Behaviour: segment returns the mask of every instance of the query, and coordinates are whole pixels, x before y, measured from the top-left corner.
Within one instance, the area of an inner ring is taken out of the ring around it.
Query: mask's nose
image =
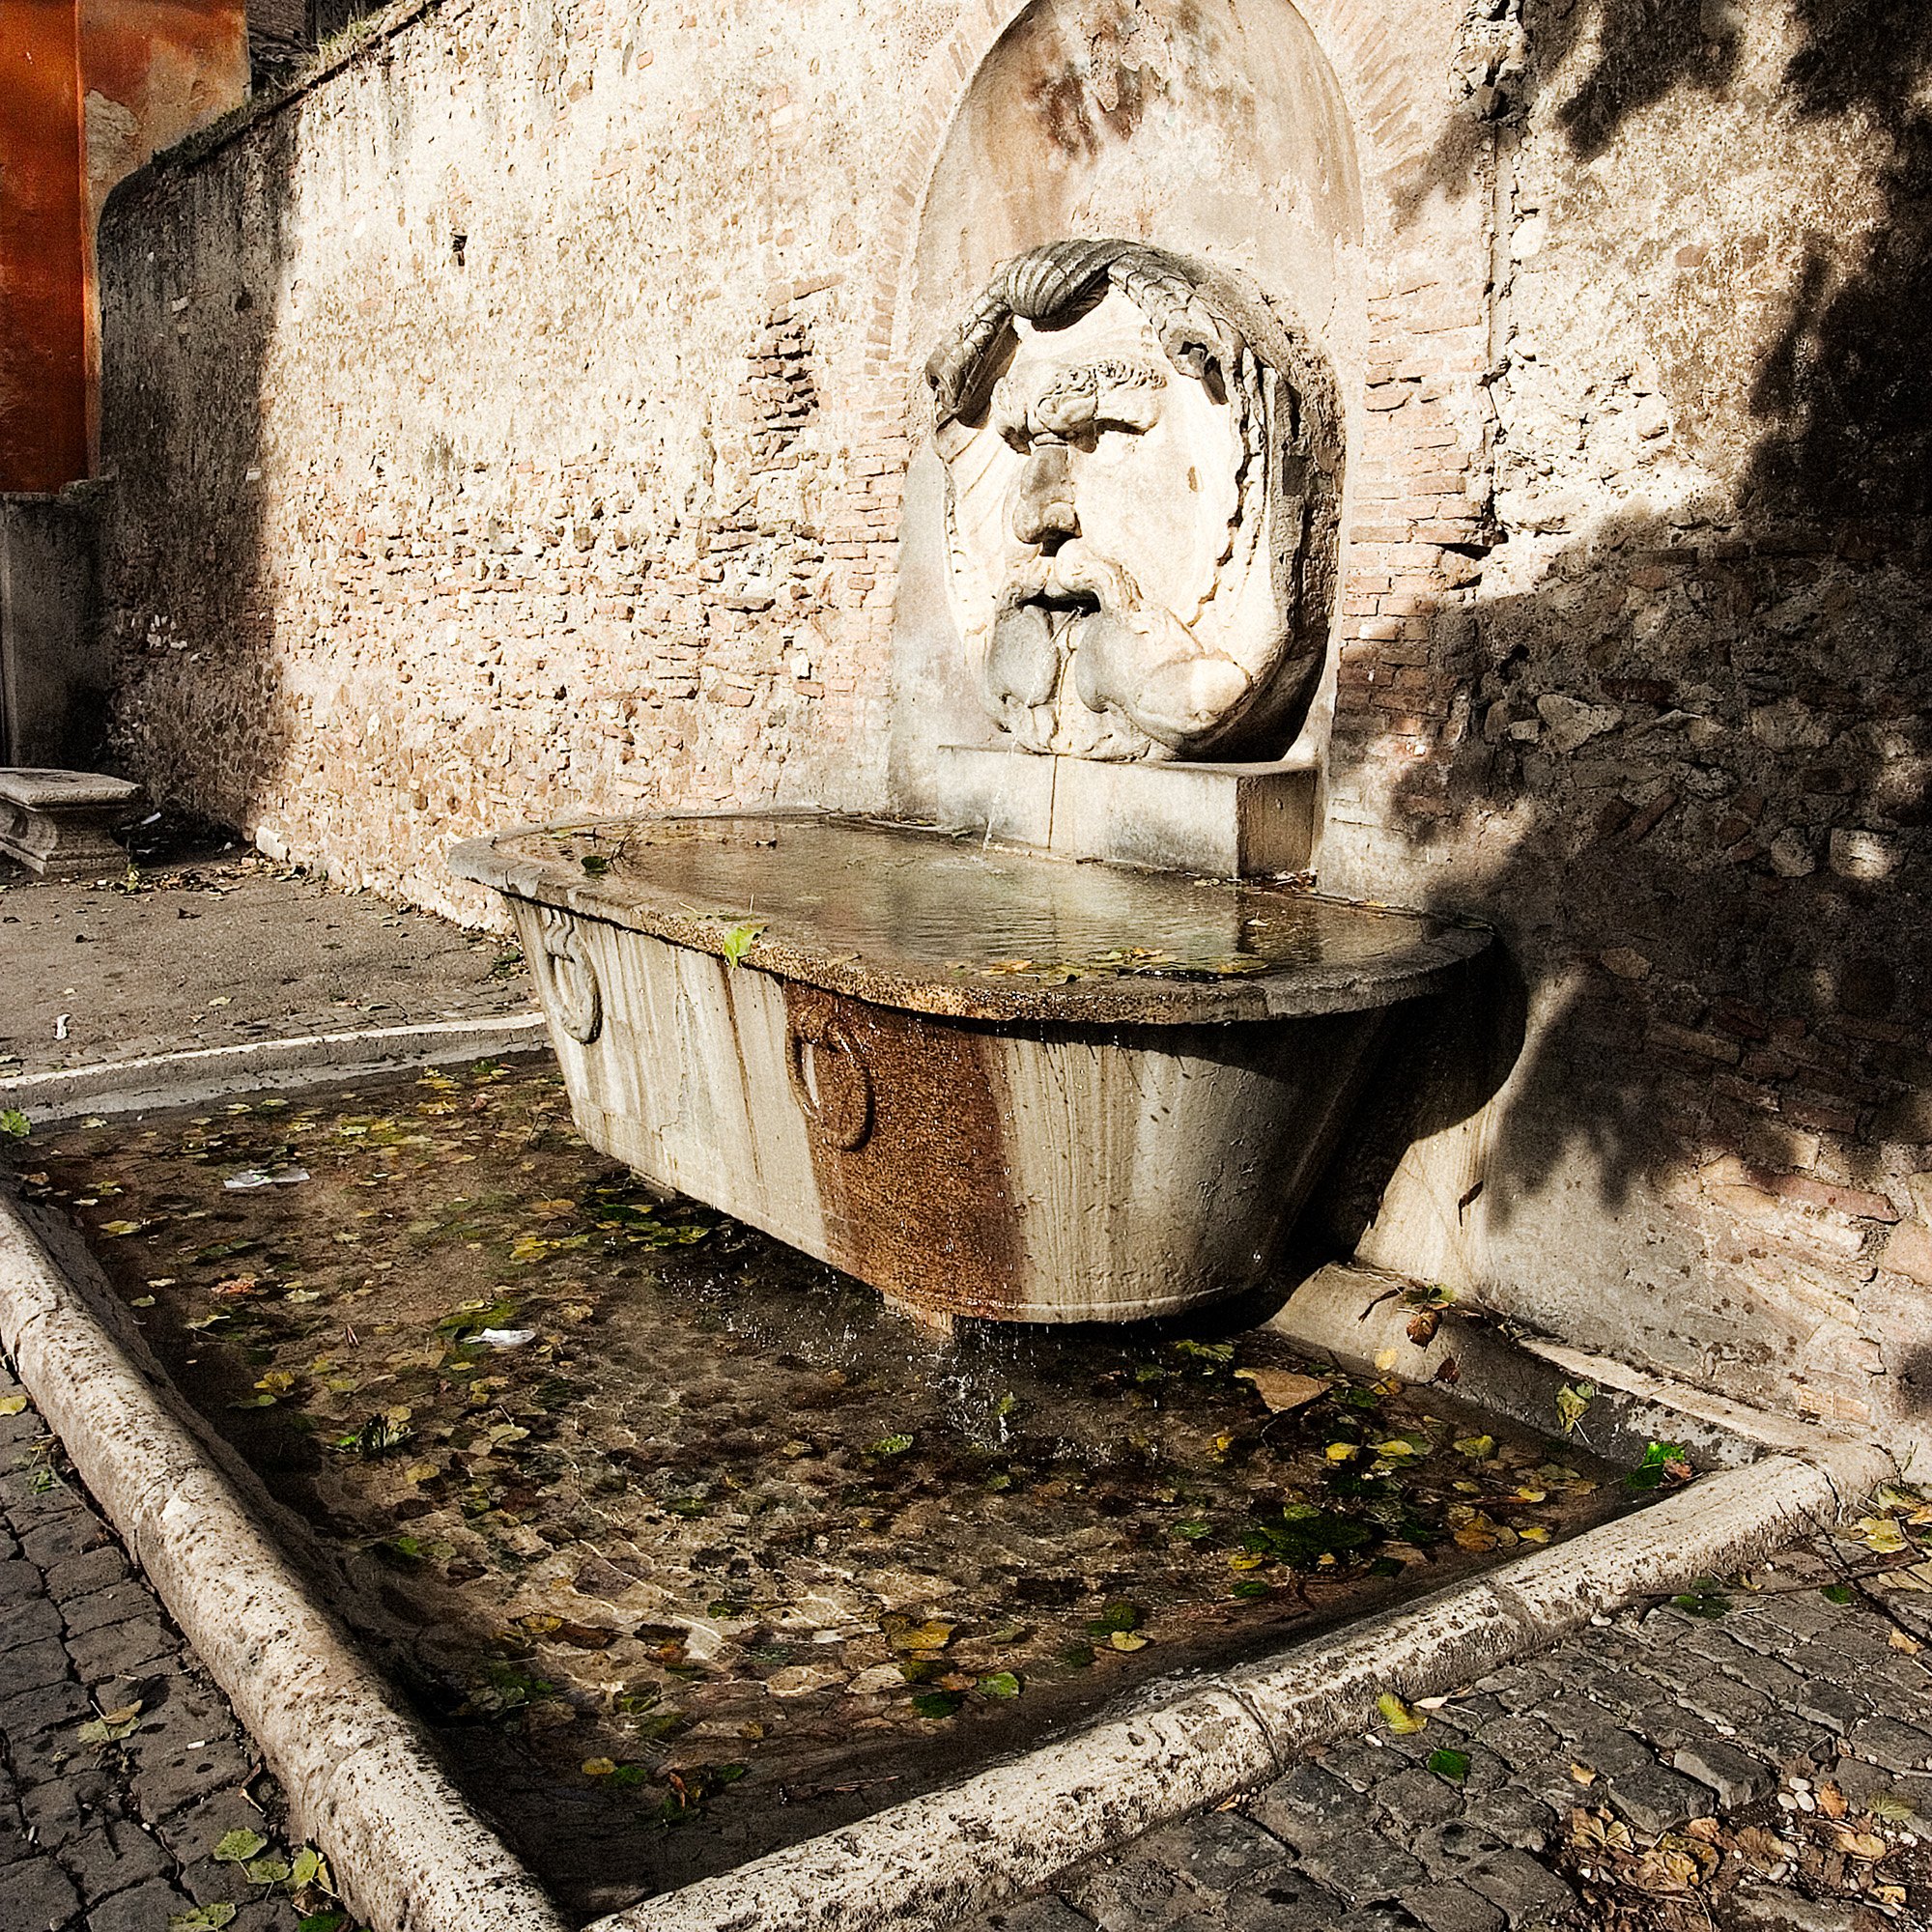
[[[1037,441],[1027,457],[1014,497],[1011,521],[1014,535],[1020,542],[1053,550],[1062,540],[1080,534],[1067,446],[1059,441]]]

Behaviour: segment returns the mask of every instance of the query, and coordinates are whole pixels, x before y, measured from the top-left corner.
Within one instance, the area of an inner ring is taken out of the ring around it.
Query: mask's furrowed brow
[[[998,386],[992,404],[993,428],[1009,442],[1022,444],[1042,434],[1065,439],[1094,429],[1109,428],[1140,433],[1151,428],[1158,419],[1166,376],[1152,363],[1111,357],[1036,372],[1023,385],[1007,377]]]

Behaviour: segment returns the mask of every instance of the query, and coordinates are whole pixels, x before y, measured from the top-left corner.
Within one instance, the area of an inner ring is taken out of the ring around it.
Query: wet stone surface
[[[1264,1330],[972,1331],[937,1344],[884,1309],[869,1290],[684,1202],[659,1203],[576,1138],[553,1074],[489,1066],[304,1098],[76,1128],[21,1151],[29,1191],[71,1211],[184,1390],[340,1554],[339,1599],[440,1731],[470,1792],[574,1910],[587,1915],[835,1826],[1055,1731],[1160,1674],[1248,1657],[1367,1608],[1402,1601],[1639,1500],[1624,1480],[1573,1448],[1504,1433],[1432,1391],[1357,1380],[1293,1358]]]
[[[1127,1025],[1252,1020],[1378,1007],[1421,993],[1489,942],[1482,926],[1263,884],[1057,859],[912,825],[830,814],[742,814],[594,821],[524,832],[456,847],[453,868],[502,890],[889,1007],[990,1019],[1042,1019]]]

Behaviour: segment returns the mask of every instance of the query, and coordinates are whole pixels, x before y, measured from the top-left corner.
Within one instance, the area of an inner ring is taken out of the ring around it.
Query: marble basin
[[[504,896],[535,976],[582,1133],[656,1183],[705,1202],[864,1279],[918,1316],[1048,1323],[1168,1315],[1254,1286],[1320,1172],[1392,1006],[1427,995],[1488,942],[1483,928],[1265,886],[1055,859],[899,824],[828,814],[761,813],[607,820],[517,831],[455,847],[452,867]]]

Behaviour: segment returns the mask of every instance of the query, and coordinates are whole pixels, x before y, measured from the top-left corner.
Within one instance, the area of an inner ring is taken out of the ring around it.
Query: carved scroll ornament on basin
[[[544,1007],[564,1033],[584,1046],[596,1040],[603,1027],[603,998],[601,985],[586,947],[571,919],[552,908],[542,906],[536,913],[538,943],[531,955]]]

